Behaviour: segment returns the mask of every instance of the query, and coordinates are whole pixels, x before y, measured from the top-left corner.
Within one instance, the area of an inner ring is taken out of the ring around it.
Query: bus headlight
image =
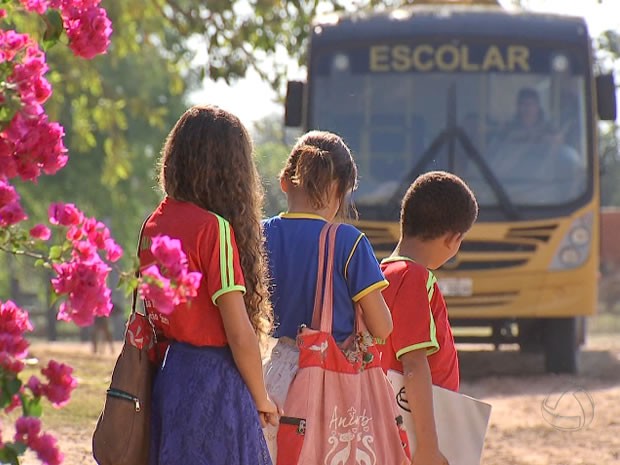
[[[574,266],[580,264],[580,257],[579,250],[573,247],[568,247],[563,249],[560,253],[560,259],[562,263],[568,266]]]
[[[587,244],[590,239],[590,232],[587,228],[582,226],[583,227],[578,227],[572,230],[571,229],[570,238],[572,243],[578,246],[582,246]]]
[[[549,268],[551,270],[563,270],[572,269],[581,266],[589,257],[591,250],[591,244],[593,220],[593,214],[589,212],[575,219],[568,231],[562,240],[553,258]]]

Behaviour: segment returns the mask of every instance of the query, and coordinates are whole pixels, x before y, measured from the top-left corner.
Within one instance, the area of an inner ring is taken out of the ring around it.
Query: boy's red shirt
[[[403,366],[399,359],[403,354],[415,350],[426,350],[433,384],[454,391],[459,390],[459,367],[457,353],[448,317],[446,304],[432,273],[424,267],[405,257],[391,257],[381,262],[381,268],[390,285],[383,291],[383,296],[391,312],[393,321],[393,331],[384,344],[379,346],[384,371],[391,369],[403,373]]]

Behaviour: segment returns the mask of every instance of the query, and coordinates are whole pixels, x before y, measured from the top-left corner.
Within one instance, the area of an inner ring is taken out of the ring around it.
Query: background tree
[[[601,200],[603,206],[620,206],[620,153],[619,134],[620,128],[617,122],[603,123],[599,125],[599,151],[601,158]],[[602,73],[614,72],[617,87],[620,87],[620,32],[609,30],[599,36],[595,41],[598,71]]]
[[[275,114],[266,117],[254,123],[253,130],[258,169],[265,188],[266,201],[265,206],[265,216],[269,217],[286,210],[286,199],[280,188],[279,175],[289,154],[294,141],[300,134],[299,130],[284,127],[281,115]]]
[[[178,31],[166,27],[154,8],[142,18],[140,12],[152,3],[143,1],[106,0],[105,5],[115,30],[108,53],[88,61],[79,59],[66,47],[55,45],[48,50],[47,61],[51,69],[47,76],[55,91],[46,106],[47,113],[65,127],[65,144],[72,150],[67,167],[55,176],[41,178],[37,185],[16,182],[24,207],[34,219],[45,217],[47,205],[52,201],[75,202],[88,214],[101,219],[112,229],[118,242],[127,250],[135,250],[136,233],[147,211],[155,205],[159,198],[154,177],[155,162],[166,134],[187,105],[186,94],[198,85],[198,78],[189,72],[189,62],[193,56]],[[32,309],[44,311],[47,304],[49,277],[45,271],[33,272],[30,261],[0,254],[0,296],[10,298]],[[40,17],[16,12],[6,18],[8,27],[45,31],[45,25]],[[132,264],[132,253],[123,256],[123,267]]]

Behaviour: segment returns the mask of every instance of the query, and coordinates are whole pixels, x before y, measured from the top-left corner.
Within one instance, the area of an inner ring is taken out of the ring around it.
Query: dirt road
[[[493,408],[482,465],[620,465],[620,335],[591,336],[581,355],[581,373],[577,376],[544,375],[542,355],[520,355],[514,348],[495,352],[488,347],[460,347],[463,392],[491,403]],[[90,438],[96,417],[91,410],[82,414],[91,416],[83,421],[76,421],[75,413],[71,414],[72,420],[55,422],[53,429],[57,434],[65,457],[65,465],[90,465],[94,463],[90,457]],[[111,369],[114,357],[105,355],[106,364]],[[85,357],[91,357],[85,345],[80,349]],[[24,464],[39,463],[29,458]],[[69,348],[73,355],[77,352],[75,348]]]

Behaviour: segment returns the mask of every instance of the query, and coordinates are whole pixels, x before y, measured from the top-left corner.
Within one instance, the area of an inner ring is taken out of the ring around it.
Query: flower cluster
[[[71,393],[77,386],[77,381],[72,375],[73,369],[68,365],[51,360],[46,367],[40,371],[48,380],[47,384],[41,383],[38,377],[32,376],[26,384],[36,398],[44,396],[56,407],[62,407],[69,401]]]
[[[48,212],[50,223],[66,227],[66,240],[71,253],[69,260],[54,264],[53,268],[57,276],[51,281],[55,293],[68,298],[60,304],[58,319],[72,321],[80,326],[87,326],[93,323],[95,316],[109,316],[112,309],[111,292],[107,285],[107,278],[111,269],[98,252],[105,252],[107,261],[115,262],[122,256],[122,250],[110,236],[109,229],[102,223],[93,218],[86,218],[83,213],[72,204],[55,203],[51,205]]]
[[[39,223],[26,232],[17,225],[27,218],[11,180],[18,177],[25,181],[36,182],[42,174],[53,175],[65,166],[68,160],[62,125],[49,120],[43,106],[52,94],[52,88],[45,76],[48,70],[45,54],[34,37],[0,26],[0,229],[4,251],[24,254],[36,258],[44,265],[51,266],[57,275],[52,282],[55,292],[67,298],[60,306],[58,318],[73,321],[79,325],[92,324],[95,315],[107,316],[111,310],[110,293],[106,282],[111,263],[118,261],[123,252],[111,237],[108,228],[94,218],[87,218],[73,204],[53,204],[49,210],[49,221],[63,230],[65,237],[61,245],[49,246],[49,257],[39,252],[47,247],[42,241],[51,239],[52,231],[45,225]],[[18,458],[28,447],[35,452],[42,464],[59,465],[63,458],[52,435],[42,433],[39,417],[43,411],[40,402],[44,396],[57,408],[66,404],[77,384],[70,367],[52,360],[40,371],[46,382],[33,375],[25,386],[19,377],[28,353],[28,343],[23,334],[33,329],[27,313],[10,301],[0,302],[0,409],[7,413],[21,406],[22,416],[16,421],[14,443],[0,439],[0,463],[19,463]],[[28,11],[41,16],[46,29],[42,35],[47,45],[57,42],[64,32],[68,38],[70,48],[76,56],[89,59],[108,50],[112,29],[106,11],[98,6],[101,0],[15,0],[0,2],[0,21],[8,16],[6,9]]]
[[[19,201],[19,195],[14,188],[14,187],[0,178],[0,227],[6,227],[20,222],[27,218],[23,210]]]
[[[41,423],[40,419],[35,417],[23,416],[16,421],[16,426],[15,441],[26,445],[34,451],[42,462],[48,465],[58,465],[62,463],[64,457],[58,448],[56,439],[49,434],[41,434]]]
[[[5,120],[0,122],[0,179],[8,179],[18,176],[27,181],[35,181],[42,173],[53,174],[66,165],[67,160],[66,149],[63,142],[64,131],[58,123],[49,121],[42,106],[51,94],[51,86],[44,76],[48,69],[44,54],[37,44],[28,35],[9,30],[0,30],[0,62],[10,63],[0,71],[0,79],[3,84],[0,88],[0,104],[6,107]]]
[[[179,240],[170,238],[166,236],[156,236],[152,238],[151,251],[158,265],[151,265],[141,271],[142,281],[139,288],[140,294],[144,299],[150,300],[158,311],[165,314],[170,314],[177,305],[184,303],[196,295],[201,281],[202,275],[198,272],[187,272],[188,261]]]
[[[20,0],[24,7],[29,11],[43,14],[50,8],[59,10],[63,21],[63,25],[70,40],[69,45],[75,55],[83,58],[90,59],[97,55],[105,52],[109,46],[112,30],[111,23],[107,16],[106,11],[98,6],[101,0]]]
[[[0,369],[6,372],[17,373],[21,372],[24,367],[23,359],[26,357],[29,345],[27,341],[24,337],[24,333],[33,329],[27,313],[16,305],[11,300],[4,303],[0,302]]]
[[[71,393],[78,383],[72,375],[72,369],[64,364],[51,360],[41,372],[49,382],[44,384],[35,376],[31,377],[27,385],[32,395],[28,396],[17,376],[24,368],[24,360],[28,354],[29,345],[23,334],[33,329],[27,312],[17,306],[12,301],[0,302],[0,384],[9,392],[3,393],[1,406],[7,412],[21,406],[23,415],[17,419],[15,426],[15,442],[31,448],[43,463],[53,465],[62,463],[63,457],[58,448],[54,437],[49,434],[41,434],[41,423],[38,417],[40,413],[38,409],[40,398],[45,395],[58,408],[68,402]],[[0,447],[7,447],[3,442]]]
[[[52,93],[51,85],[44,76],[48,69],[44,53],[36,42],[28,35],[11,30],[0,29],[0,89],[0,106],[3,110],[0,122],[0,180],[10,179],[17,176],[27,181],[36,181],[41,174],[54,174],[67,164],[67,151],[63,141],[64,130],[58,123],[49,121],[43,106]],[[27,11],[43,14],[50,8],[59,11],[60,20],[69,39],[69,45],[75,55],[89,59],[106,51],[110,43],[111,23],[105,10],[99,7],[100,0],[19,0]],[[6,16],[5,10],[0,10],[0,19]],[[56,37],[63,31],[52,32]]]

